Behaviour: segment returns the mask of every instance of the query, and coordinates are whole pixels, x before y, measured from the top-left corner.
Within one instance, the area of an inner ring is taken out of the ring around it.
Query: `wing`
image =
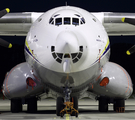
[[[107,12],[104,12],[100,13],[91,13],[100,20],[105,28],[109,36],[113,36],[128,35],[135,35],[135,13],[119,13]]]
[[[131,23],[135,23],[135,13],[121,13],[105,12],[102,12],[98,13],[92,13],[93,15],[99,19],[99,21],[101,21],[107,32],[109,36],[131,35],[135,35],[135,26]],[[27,12],[25,13],[9,13],[0,19],[0,35],[13,36],[26,36],[32,24],[39,16],[43,14],[44,13]],[[128,23],[127,21],[128,18]]]
[[[32,24],[39,16],[43,14],[43,13],[28,12],[26,13],[9,13],[4,16],[0,19],[0,35],[13,36],[26,36]]]

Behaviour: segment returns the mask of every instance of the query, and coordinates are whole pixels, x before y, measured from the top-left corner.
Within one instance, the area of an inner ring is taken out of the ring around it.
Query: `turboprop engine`
[[[15,98],[19,98],[33,96],[37,95],[43,91],[44,89],[44,84],[42,83],[41,82],[36,75],[36,73],[34,73],[34,71],[27,62],[23,62],[25,63],[22,63],[16,66],[9,71],[11,72],[8,72],[4,81],[3,86],[3,94],[9,99]]]

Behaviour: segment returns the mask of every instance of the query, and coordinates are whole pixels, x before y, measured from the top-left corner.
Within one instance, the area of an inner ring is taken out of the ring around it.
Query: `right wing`
[[[1,18],[0,19],[0,35],[9,36],[26,36],[32,24],[37,18],[43,14],[43,13],[27,12],[25,13],[9,13],[4,16]]]

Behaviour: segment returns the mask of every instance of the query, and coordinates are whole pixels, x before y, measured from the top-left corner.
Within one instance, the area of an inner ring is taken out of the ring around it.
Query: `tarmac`
[[[0,112],[1,112],[0,116],[0,120],[59,120],[63,119],[68,120],[74,120],[78,119],[83,120],[89,120],[87,119],[94,120],[135,120],[135,99],[129,99],[125,101],[125,113],[117,113],[113,111],[113,105],[111,104],[109,104],[109,111],[106,113],[100,113],[98,110],[98,101],[96,101],[89,99],[83,99],[79,100],[79,114],[77,119],[75,116],[70,116],[69,114],[65,114],[63,118],[60,117],[56,115],[56,100],[54,99],[47,99],[40,101],[38,101],[38,112],[34,114],[31,114],[27,113],[27,105],[23,105],[23,111],[19,113],[11,113],[10,110],[10,101],[8,100],[2,100],[1,98],[0,103]]]

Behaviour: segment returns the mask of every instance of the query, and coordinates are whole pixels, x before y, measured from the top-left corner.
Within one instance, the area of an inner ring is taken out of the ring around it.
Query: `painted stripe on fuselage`
[[[25,45],[25,49],[30,56],[34,59],[36,59],[34,60],[41,64],[35,57],[29,50]]]
[[[100,57],[95,61],[92,65],[99,61],[99,58],[101,59],[109,50],[110,49],[110,45],[109,38],[105,47],[100,55]],[[32,51],[28,45],[27,41],[26,43],[25,41],[25,49],[29,54],[31,57],[35,59],[35,61],[36,61],[41,64],[35,57],[32,52]]]
[[[104,49],[97,60],[92,64],[92,65],[98,62],[110,49],[110,45],[109,38],[107,42],[107,43]]]
[[[103,56],[108,50],[110,47],[110,45],[109,38],[105,47],[100,55],[101,56]]]

